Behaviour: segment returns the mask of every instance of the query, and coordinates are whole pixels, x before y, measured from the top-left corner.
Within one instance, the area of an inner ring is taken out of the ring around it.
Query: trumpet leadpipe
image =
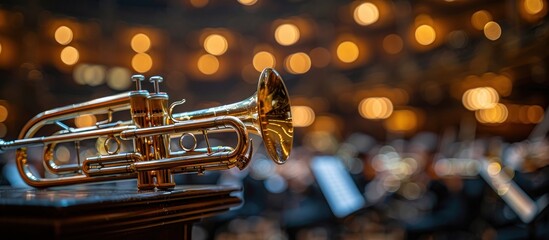
[[[117,135],[126,130],[134,129],[136,126],[118,126],[118,127],[99,129],[90,130],[90,131],[70,133],[58,135],[36,137],[14,140],[6,142],[4,141],[0,141],[0,150],[5,151],[3,150],[16,149],[26,147],[41,146],[47,144],[54,144],[62,142],[75,141],[90,139],[92,139],[102,135],[106,136]]]
[[[115,95],[96,99],[81,103],[53,109],[44,112],[37,115],[28,122],[27,123],[20,132],[19,139],[28,138],[35,134],[42,126],[60,121],[71,119],[81,115],[85,112],[87,114],[104,114],[110,112],[120,111],[129,109],[129,93],[122,93]]]

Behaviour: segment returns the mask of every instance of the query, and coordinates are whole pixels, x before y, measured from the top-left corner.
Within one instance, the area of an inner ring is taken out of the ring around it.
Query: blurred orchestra
[[[113,189],[135,189],[138,197],[142,189],[160,194],[192,186],[213,186],[214,195],[229,199],[223,210],[192,218],[192,231],[186,234],[194,239],[541,239],[549,239],[549,74],[549,24],[547,0],[358,0],[354,1],[270,0],[240,0],[236,1],[182,0],[52,1],[26,0],[0,2],[0,185],[0,203],[6,204],[10,189],[33,189],[56,192],[57,186],[96,182]],[[130,114],[117,113],[117,109],[130,110]],[[58,141],[64,136],[75,144]],[[232,186],[227,191],[216,186]],[[138,81],[151,78],[151,84]]]

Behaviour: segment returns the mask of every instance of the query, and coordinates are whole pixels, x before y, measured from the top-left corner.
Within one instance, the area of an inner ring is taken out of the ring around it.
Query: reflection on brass
[[[288,92],[280,76],[275,70],[267,68],[260,74],[257,93],[240,102],[207,109],[181,113],[172,113],[173,107],[184,101],[177,102],[168,108],[168,95],[160,91],[159,84],[163,79],[157,76],[151,77],[149,81],[155,85],[153,94],[141,89],[141,83],[145,78],[141,75],[132,75],[132,80],[136,82],[136,90],[50,110],[38,114],[23,127],[18,140],[8,141],[0,141],[0,152],[10,149],[16,149],[16,161],[19,173],[27,184],[36,187],[47,187],[135,178],[138,178],[138,189],[167,189],[175,187],[173,174],[189,172],[200,173],[211,170],[221,170],[236,167],[242,169],[246,167],[251,159],[252,147],[249,132],[259,135],[264,141],[267,152],[274,162],[282,165],[289,156],[292,147],[293,129]],[[78,152],[81,141],[89,139],[106,140],[103,145],[103,151],[94,156],[87,156],[82,163],[58,165],[55,160],[53,152],[57,144],[74,142]],[[200,133],[208,141],[208,133],[233,131],[237,134],[236,146],[221,146],[213,147],[207,142],[207,148],[184,148],[180,151],[172,151],[169,146],[172,134],[181,138],[186,135],[193,136]],[[44,146],[43,160],[47,170],[58,178],[43,178],[34,174],[30,169],[28,164],[27,147]],[[62,121],[70,120],[85,114],[107,114],[110,118],[91,127],[69,128]],[[61,126],[63,129],[50,136],[35,137],[40,128],[48,125]],[[131,119],[126,121],[110,122],[112,112],[130,111]],[[120,140],[128,140],[133,142],[133,149],[120,153],[121,145]]]

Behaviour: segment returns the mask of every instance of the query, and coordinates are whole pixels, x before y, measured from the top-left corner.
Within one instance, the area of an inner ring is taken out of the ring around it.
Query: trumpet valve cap
[[[160,82],[163,82],[163,78],[160,76],[153,76],[151,77],[150,77],[149,81],[154,84],[154,89],[155,93],[159,93],[160,92],[159,85]]]
[[[137,91],[141,90],[141,81],[144,81],[145,79],[146,78],[142,75],[133,75],[132,77],[131,75],[131,80],[136,83],[136,89]]]

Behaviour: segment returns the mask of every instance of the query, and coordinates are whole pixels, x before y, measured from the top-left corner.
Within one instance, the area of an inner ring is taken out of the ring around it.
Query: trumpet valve
[[[163,78],[160,76],[153,76],[151,77],[150,77],[149,81],[154,84],[154,89],[155,93],[159,93],[160,92],[159,83],[162,82],[163,82]]]
[[[135,81],[136,87],[136,91],[141,91],[142,87],[141,86],[141,82],[144,81],[145,77],[142,75],[134,75],[130,77],[132,78],[131,79],[134,83]]]

